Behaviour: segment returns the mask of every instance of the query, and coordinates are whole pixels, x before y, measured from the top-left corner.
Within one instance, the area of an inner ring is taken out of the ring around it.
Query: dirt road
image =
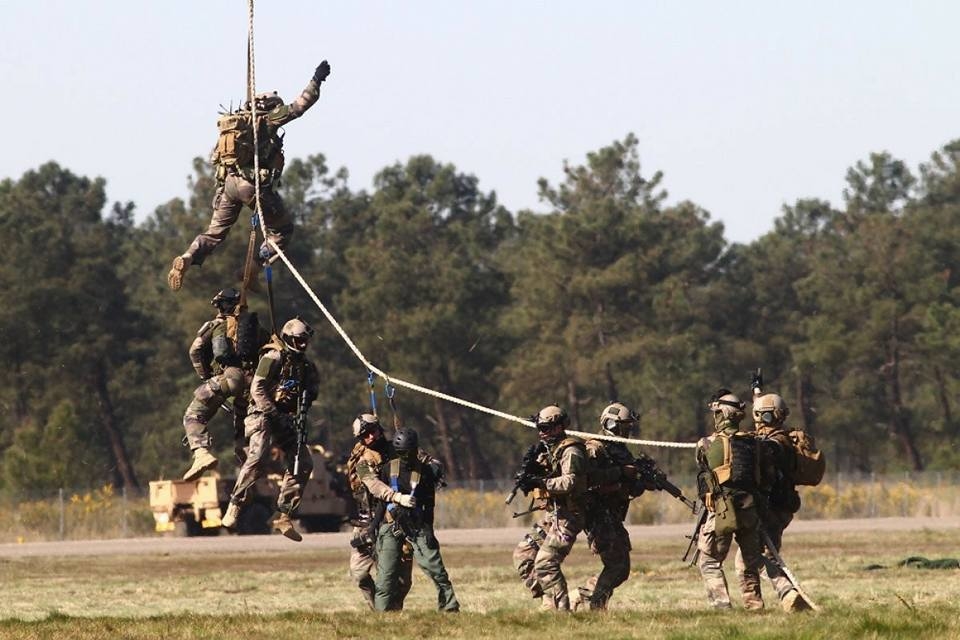
[[[302,543],[294,543],[278,535],[260,536],[225,536],[190,538],[170,538],[160,537],[83,541],[42,542],[0,545],[0,558],[18,558],[34,556],[95,556],[99,555],[188,554],[235,553],[253,550],[282,552],[348,548],[350,533],[306,534]],[[960,518],[878,518],[867,519],[795,521],[788,530],[787,536],[799,534],[824,534],[854,532],[960,529]],[[468,545],[513,546],[526,531],[520,528],[500,528],[496,529],[451,529],[438,531],[438,537],[443,545]],[[689,533],[691,525],[628,526],[632,540],[636,542],[645,539],[674,537],[680,540]]]

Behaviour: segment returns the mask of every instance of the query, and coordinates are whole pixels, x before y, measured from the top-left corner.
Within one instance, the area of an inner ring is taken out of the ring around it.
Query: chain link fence
[[[147,492],[129,491],[106,486],[94,489],[65,489],[0,496],[0,543],[139,537],[157,535]],[[798,517],[806,520],[885,517],[960,517],[960,471],[932,471],[920,473],[907,472],[886,474],[828,473],[818,487],[799,487],[803,505]],[[513,485],[510,479],[452,482],[437,496],[436,523],[437,528],[475,528],[527,526],[538,513],[525,514],[515,518],[513,513],[528,511],[530,500],[519,492],[509,506],[504,502]],[[685,523],[691,520],[690,510],[666,492],[648,492],[633,501],[628,517],[630,524]],[[691,499],[695,499],[695,478],[691,476],[672,476],[671,480]]]

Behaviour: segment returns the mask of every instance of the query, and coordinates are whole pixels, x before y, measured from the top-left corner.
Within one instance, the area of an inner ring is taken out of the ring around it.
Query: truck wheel
[[[174,528],[172,533],[174,537],[191,537],[199,534],[201,529],[191,514],[187,514],[174,522]]]
[[[237,533],[244,535],[266,535],[272,532],[270,521],[273,514],[272,510],[266,506],[258,502],[253,502],[244,508],[238,520]]]

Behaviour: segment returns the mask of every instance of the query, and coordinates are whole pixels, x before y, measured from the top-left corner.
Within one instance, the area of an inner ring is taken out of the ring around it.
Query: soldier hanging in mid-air
[[[222,525],[227,528],[235,527],[248,497],[248,491],[264,473],[273,445],[283,451],[285,469],[277,501],[278,516],[273,526],[290,540],[299,541],[303,538],[295,529],[292,520],[298,510],[306,483],[313,469],[312,457],[305,443],[306,413],[317,396],[319,383],[316,369],[305,353],[314,331],[299,318],[293,318],[283,325],[280,335],[264,347],[250,386],[251,410],[245,420],[245,435],[248,439],[247,456],[239,472]]]
[[[213,202],[213,215],[207,230],[196,237],[184,253],[174,258],[168,276],[168,284],[173,291],[181,289],[185,272],[193,265],[200,266],[226,237],[244,205],[255,210],[255,185],[258,176],[255,169],[252,112],[249,100],[243,109],[223,115],[218,119],[219,138],[210,158],[216,172],[217,187]],[[285,104],[275,92],[259,94],[255,97],[260,193],[260,203],[265,226],[265,237],[284,249],[293,232],[293,221],[276,189],[284,166],[282,126],[302,115],[319,99],[319,86],[330,74],[330,66],[325,59],[317,68],[304,90],[291,104]],[[274,257],[266,240],[261,247],[260,257],[265,263]]]
[[[213,441],[207,426],[228,399],[233,398],[232,408],[236,439],[235,448],[242,453],[243,422],[248,402],[247,391],[256,365],[258,349],[269,338],[259,324],[256,314],[245,312],[240,304],[242,295],[236,289],[228,288],[217,293],[210,302],[217,310],[216,316],[201,327],[189,350],[190,359],[194,369],[203,382],[196,388],[183,417],[185,441],[193,453],[192,467],[182,476],[184,480],[193,480],[201,476],[204,472],[217,466],[218,460],[211,452]]]

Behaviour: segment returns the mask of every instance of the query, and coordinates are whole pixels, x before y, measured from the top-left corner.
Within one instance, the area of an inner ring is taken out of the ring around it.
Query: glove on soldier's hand
[[[392,498],[393,502],[403,507],[410,508],[416,508],[416,500],[415,496],[407,494],[395,493]]]
[[[319,85],[321,83],[327,78],[330,73],[331,68],[328,62],[324,59],[317,67],[313,76],[314,81]]]
[[[633,465],[625,465],[621,467],[621,474],[624,479],[633,480],[637,478],[638,473],[638,469]]]
[[[527,493],[535,489],[546,489],[545,479],[530,476],[526,476],[521,479],[519,485],[521,490]]]

